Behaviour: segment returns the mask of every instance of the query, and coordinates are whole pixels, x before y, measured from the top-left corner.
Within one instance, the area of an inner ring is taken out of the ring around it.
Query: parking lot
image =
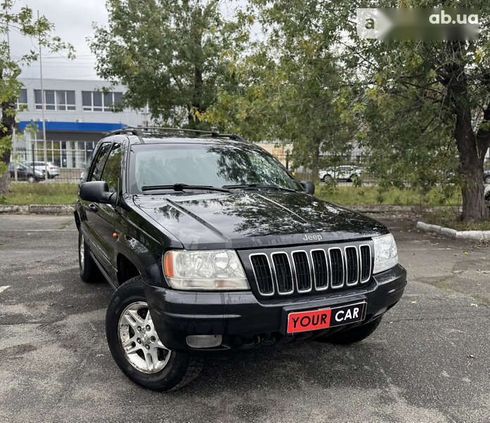
[[[112,291],[108,284],[88,285],[79,281],[76,247],[76,231],[71,216],[2,216],[0,221],[0,421],[18,422],[35,421],[69,421],[268,422],[369,422],[382,421],[405,422],[488,422],[490,418],[490,247],[417,233],[410,222],[399,220],[387,221],[398,241],[400,261],[408,270],[409,284],[401,303],[389,312],[373,336],[356,346],[342,347],[319,343],[296,344],[280,349],[269,348],[210,358],[202,374],[194,383],[180,391],[166,394],[146,391],[130,382],[119,370],[111,357],[105,340],[104,313]]]

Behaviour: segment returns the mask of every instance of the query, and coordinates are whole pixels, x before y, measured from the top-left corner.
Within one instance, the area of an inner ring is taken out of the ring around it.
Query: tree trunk
[[[321,141],[318,141],[313,143],[312,159],[311,164],[311,173],[312,171],[311,178],[312,182],[317,183],[319,182],[319,178],[320,154],[320,149]]]
[[[479,221],[488,217],[488,210],[484,200],[483,165],[484,155],[480,155],[476,143],[476,138],[471,126],[471,121],[466,117],[458,117],[456,123],[455,136],[460,158],[460,164],[462,180],[461,188],[462,192],[462,208],[463,206],[462,219],[465,221]]]
[[[480,133],[476,135],[472,125],[471,105],[469,101],[468,84],[465,68],[465,64],[461,56],[461,44],[452,45],[455,61],[446,66],[443,82],[446,86],[449,99],[456,119],[455,124],[454,135],[459,154],[462,198],[462,221],[480,221],[488,218],[488,209],[485,204],[484,197],[484,187],[483,170],[484,158],[489,144]]]
[[[1,104],[0,136],[2,147],[2,153],[0,159],[3,164],[7,165],[6,171],[0,175],[0,195],[7,194],[10,183],[10,180],[8,166],[10,162],[11,148],[11,139],[15,122],[15,116],[16,110],[15,105],[15,101],[9,101]]]

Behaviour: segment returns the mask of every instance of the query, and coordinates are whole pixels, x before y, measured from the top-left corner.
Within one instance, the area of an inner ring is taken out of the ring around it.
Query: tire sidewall
[[[189,363],[189,355],[184,352],[178,352],[172,351],[171,356],[167,364],[160,372],[153,374],[146,374],[135,369],[126,358],[119,337],[119,330],[118,328],[120,315],[128,305],[134,302],[141,301],[147,302],[144,292],[144,282],[140,275],[128,281],[114,292],[106,313],[106,336],[111,353],[119,368],[133,381],[147,388],[160,391],[165,390],[169,390],[178,385],[186,374]]]
[[[83,281],[88,281],[92,275],[90,273],[91,267],[90,269],[91,264],[90,260],[92,259],[90,255],[88,247],[84,239],[83,234],[79,230],[78,243],[78,252],[79,270],[80,276]],[[81,258],[81,252],[80,250],[82,242],[84,242],[84,264],[82,269]]]

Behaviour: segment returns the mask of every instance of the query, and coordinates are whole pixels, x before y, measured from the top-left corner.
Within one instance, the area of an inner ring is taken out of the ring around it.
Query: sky
[[[37,10],[55,25],[54,33],[73,45],[76,51],[76,59],[70,60],[64,57],[59,53],[52,53],[45,51],[43,55],[43,72],[44,78],[78,79],[98,79],[94,68],[95,60],[89,49],[86,38],[93,35],[92,25],[95,21],[98,25],[107,23],[107,13],[105,7],[105,0],[17,0],[16,7],[29,6],[36,14]],[[33,48],[38,49],[35,40],[28,39],[12,31],[10,37],[12,53],[15,58]],[[38,78],[40,73],[39,62],[35,62],[30,68],[23,70],[22,77]]]
[[[105,0],[16,0],[16,9],[26,5],[33,9],[34,13],[38,10],[43,15],[55,26],[54,34],[60,36],[62,40],[71,43],[76,49],[76,59],[70,60],[58,53],[54,54],[47,51],[43,53],[43,78],[78,79],[98,79],[94,68],[95,59],[88,46],[87,38],[93,35],[93,24],[102,25],[107,24],[108,15],[105,6]],[[12,53],[14,57],[18,57],[29,50],[38,48],[35,40],[28,39],[12,31],[10,37]],[[228,0],[221,3],[221,9],[225,16],[232,15],[235,9],[246,4],[246,0]],[[23,71],[21,76],[27,78],[39,78],[40,68],[38,61]]]

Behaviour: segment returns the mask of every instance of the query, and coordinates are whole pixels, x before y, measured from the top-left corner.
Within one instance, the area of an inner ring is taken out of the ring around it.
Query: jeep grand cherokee
[[[154,129],[148,130],[126,129],[112,134],[99,142],[85,179],[80,186],[75,218],[79,233],[79,263],[81,280],[88,282],[95,281],[101,273],[115,289],[106,314],[106,335],[113,358],[124,373],[134,382],[154,390],[177,389],[196,377],[200,370],[202,351],[227,350],[309,338],[344,344],[357,342],[369,336],[379,325],[382,315],[400,299],[406,283],[406,271],[399,265],[395,241],[385,226],[369,218],[313,197],[313,184],[297,182],[277,160],[259,147],[236,136],[194,131]]]

